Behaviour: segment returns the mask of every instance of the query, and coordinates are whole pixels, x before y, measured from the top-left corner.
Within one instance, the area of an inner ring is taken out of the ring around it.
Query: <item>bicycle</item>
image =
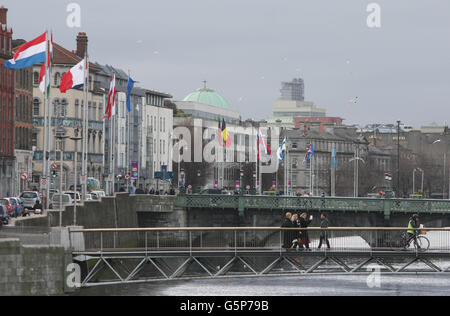
[[[411,237],[408,233],[406,233],[406,232],[402,234],[402,248],[407,251],[411,246],[412,242],[414,247],[417,251],[424,252],[428,251],[430,247],[430,243],[429,239],[424,236],[423,234],[419,234]]]

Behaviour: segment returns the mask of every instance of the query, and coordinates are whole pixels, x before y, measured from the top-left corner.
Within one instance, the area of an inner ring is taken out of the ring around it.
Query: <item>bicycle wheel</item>
[[[416,248],[418,245],[418,250],[422,252],[428,251],[430,246],[430,242],[426,237],[422,236],[418,236],[417,239],[417,245],[415,242],[414,244]]]

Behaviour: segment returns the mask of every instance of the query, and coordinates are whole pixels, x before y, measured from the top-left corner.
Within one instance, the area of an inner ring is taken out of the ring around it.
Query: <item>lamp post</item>
[[[66,136],[58,135],[55,137],[59,140],[60,150],[60,186],[59,193],[60,201],[59,210],[60,214],[59,215],[59,223],[60,229],[62,226],[62,210],[63,206],[62,195],[62,188],[63,168],[63,150],[62,141],[69,138],[69,136]],[[75,195],[75,200],[76,198],[76,193]]]
[[[397,122],[397,144],[397,196],[400,197],[400,126],[401,122],[399,119]]]
[[[415,178],[416,178],[415,176],[417,171],[421,172],[422,174],[422,178],[421,191],[423,195],[424,183],[424,171],[420,168],[415,168],[413,172],[413,194],[414,196],[416,192],[415,191]]]
[[[239,190],[240,192],[244,191],[242,190],[243,184],[244,170],[242,169],[240,169],[240,181],[239,185],[240,185]]]
[[[81,138],[83,137],[78,137],[78,133],[79,131],[77,128],[74,133],[74,137],[69,138],[75,142],[74,155],[75,155],[74,160],[74,165],[75,163],[74,170],[74,193],[75,191],[74,198],[75,196],[74,203],[74,224],[72,225],[76,226],[77,219],[76,214],[77,216],[77,182],[78,184],[77,177],[77,149],[78,141],[83,139]]]
[[[443,171],[443,185],[442,190],[443,194],[442,198],[444,199],[445,195],[446,177],[447,177],[446,173],[447,155],[447,150],[448,148],[446,146],[444,153]],[[433,143],[432,145],[438,144],[444,142],[440,139],[439,139],[434,142]],[[449,193],[449,199],[450,197],[450,191]],[[447,143],[446,144],[447,146]]]

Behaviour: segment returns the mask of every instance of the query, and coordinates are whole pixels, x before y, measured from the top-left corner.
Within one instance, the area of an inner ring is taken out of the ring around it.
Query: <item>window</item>
[[[55,86],[59,86],[61,80],[61,76],[59,72],[58,71],[55,75],[54,80],[54,84]]]
[[[38,85],[39,83],[39,71],[38,73],[37,71],[33,73],[33,83],[34,85]]]
[[[39,116],[40,114],[40,103],[41,103],[39,99],[37,99],[37,98],[33,100],[33,116]]]
[[[125,129],[123,126],[121,129],[121,143],[124,144],[125,144]]]
[[[79,101],[77,98],[75,101],[75,111],[74,116],[75,118],[79,118]]]

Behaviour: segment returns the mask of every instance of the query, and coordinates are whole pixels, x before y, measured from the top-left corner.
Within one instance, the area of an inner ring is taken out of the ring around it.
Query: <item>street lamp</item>
[[[74,193],[75,191],[74,198],[75,196],[74,203],[74,224],[72,225],[76,226],[77,219],[76,215],[77,211],[77,182],[78,184],[77,177],[77,149],[78,141],[83,139],[81,138],[83,137],[78,137],[79,130],[77,128],[74,132],[74,137],[69,138],[75,142],[74,155],[75,155],[74,160],[75,167],[74,168]]]
[[[446,176],[446,172],[447,156],[447,149],[449,148],[446,148],[444,152],[444,156],[443,171],[444,180],[443,181],[443,186],[442,190],[443,194],[442,198],[444,199],[445,195]],[[433,143],[432,145],[438,144],[444,142],[440,139],[439,139],[434,142]],[[449,192],[449,199],[450,197],[450,190]],[[446,144],[447,146],[447,141]]]
[[[60,148],[60,188],[59,192],[60,202],[59,208],[60,210],[59,219],[60,229],[62,226],[62,206],[63,208],[62,199],[62,188],[63,168],[63,150],[62,141],[69,138],[69,136],[66,136],[58,135],[55,137],[59,140]],[[75,201],[76,199],[76,192],[75,194]]]
[[[401,197],[400,196],[400,126],[401,122],[399,119],[397,122],[397,162],[397,196]]]
[[[416,192],[415,191],[415,176],[417,171],[421,172],[422,174],[422,180],[421,191],[423,195],[424,185],[424,171],[420,168],[415,168],[413,172],[413,196]]]

